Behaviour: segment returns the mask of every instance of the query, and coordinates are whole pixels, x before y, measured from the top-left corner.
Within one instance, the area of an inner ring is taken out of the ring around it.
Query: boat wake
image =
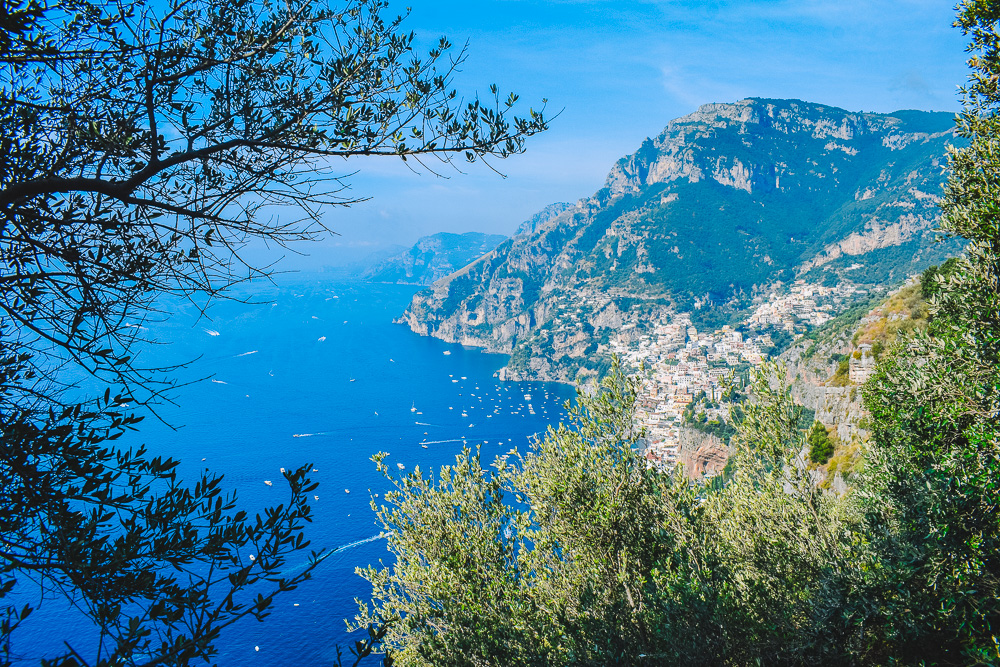
[[[392,533],[387,533],[383,531],[376,535],[339,546],[319,556],[315,561],[317,565],[330,556],[343,552],[350,549],[388,537]],[[287,576],[295,573],[305,568],[309,565],[309,560],[295,567],[281,573],[282,576]]]
[[[251,351],[235,355],[233,356],[238,357],[242,357],[250,355],[255,354],[259,351],[256,350],[252,350],[254,351]]]
[[[349,543],[338,547],[327,554],[324,555],[323,558],[334,553],[337,553],[385,538],[390,534],[383,531],[376,535]]]

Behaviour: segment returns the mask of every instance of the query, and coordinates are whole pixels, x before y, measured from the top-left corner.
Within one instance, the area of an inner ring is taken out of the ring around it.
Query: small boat
[[[397,467],[401,470],[405,469],[405,468],[404,464],[400,463],[397,463]]]
[[[417,412],[417,411],[415,407],[415,402],[411,403],[411,410],[410,408],[411,413],[413,413]]]
[[[450,350],[447,350],[443,351],[443,353],[444,356],[448,356],[452,353],[451,352]]]
[[[350,378],[350,382],[354,382],[357,380],[354,378]]]
[[[264,480],[264,484],[270,487],[270,486],[274,486],[273,485],[272,481],[268,480]]]

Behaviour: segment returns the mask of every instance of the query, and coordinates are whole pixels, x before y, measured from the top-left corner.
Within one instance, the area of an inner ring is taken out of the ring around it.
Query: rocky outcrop
[[[798,404],[815,411],[815,418],[834,431],[840,442],[845,443],[867,438],[867,434],[860,426],[864,413],[860,388],[854,385],[834,386],[829,381],[835,376],[841,359],[853,352],[852,338],[856,329],[854,325],[838,328],[834,322],[819,340],[811,338],[797,342],[779,356],[779,361],[785,364],[792,384],[792,397]]]
[[[856,386],[841,387],[816,385],[801,382],[793,385],[793,397],[798,403],[815,411],[815,418],[834,431],[840,442],[848,443],[857,438],[866,439],[868,434],[859,426],[864,413],[860,388]]]
[[[575,206],[571,203],[559,202],[547,206],[528,220],[522,223],[518,228],[515,235],[532,234],[542,225],[567,210]]]
[[[704,433],[695,429],[682,427],[678,432],[679,446],[677,462],[682,465],[687,476],[692,479],[700,479],[707,475],[712,476],[721,473],[731,452],[729,447],[719,438],[714,435]]]
[[[816,258],[803,263],[799,272],[804,272],[816,267],[822,266],[844,255],[857,256],[894,246],[901,246],[928,229],[933,221],[932,211],[926,211],[923,216],[907,214],[901,215],[891,222],[874,217],[867,220],[862,231],[849,234],[846,238],[826,246]],[[935,203],[940,198],[934,197]]]

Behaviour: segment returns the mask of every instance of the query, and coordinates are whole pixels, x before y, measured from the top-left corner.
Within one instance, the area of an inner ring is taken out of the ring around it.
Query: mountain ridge
[[[817,283],[890,284],[957,252],[957,242],[933,243],[948,143],[956,143],[953,115],[941,112],[904,111],[893,114],[860,113],[801,101],[752,98],[729,104],[709,104],[669,123],[662,132],[613,164],[603,188],[572,205],[544,211],[487,255],[416,296],[400,320],[419,333],[513,355],[506,376],[571,381],[581,372],[599,371],[594,355],[613,330],[632,323],[641,331],[643,321],[685,312],[722,322],[774,288],[800,278]]]

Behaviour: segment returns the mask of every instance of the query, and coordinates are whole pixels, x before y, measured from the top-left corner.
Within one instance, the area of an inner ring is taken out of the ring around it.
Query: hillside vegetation
[[[597,393],[580,395],[567,423],[549,429],[528,451],[485,460],[479,451],[465,450],[452,465],[428,474],[414,469],[376,509],[396,563],[360,570],[373,586],[372,601],[361,606],[358,624],[387,623],[383,645],[400,665],[967,665],[1000,663],[996,629],[1000,624],[1000,377],[1000,231],[995,210],[1000,197],[1000,75],[998,15],[989,2],[961,4],[958,24],[972,36],[971,79],[957,128],[969,145],[950,154],[951,173],[942,202],[941,230],[968,240],[966,254],[892,295],[870,319],[861,311],[847,331],[884,349],[862,390],[870,438],[858,444],[861,463],[844,492],[825,489],[813,466],[838,464],[834,434],[821,423],[804,422],[783,366],[765,363],[752,384],[733,442],[735,452],[724,480],[707,485],[645,465],[635,416],[638,382],[614,364]]]

